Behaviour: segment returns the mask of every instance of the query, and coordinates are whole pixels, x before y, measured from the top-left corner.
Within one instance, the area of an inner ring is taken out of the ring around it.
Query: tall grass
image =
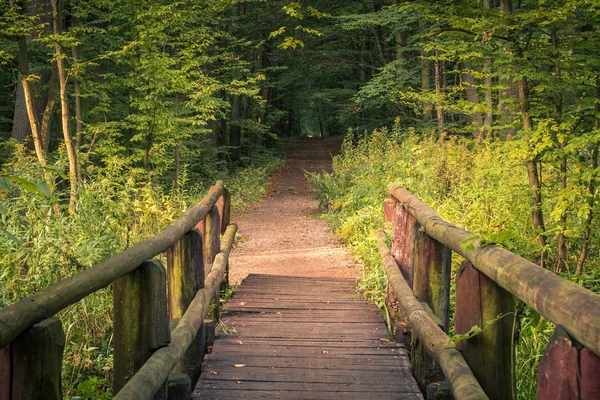
[[[0,309],[99,262],[159,232],[176,219],[190,206],[201,199],[210,185],[217,179],[223,179],[233,198],[233,209],[242,209],[261,198],[268,184],[269,174],[281,166],[281,160],[276,153],[263,153],[250,164],[231,173],[217,171],[210,181],[190,183],[183,176],[180,188],[162,187],[151,180],[142,178],[116,163],[102,169],[91,170],[81,187],[74,212],[70,215],[65,208],[68,199],[61,194],[64,179],[60,173],[60,159],[55,168],[45,172],[57,187],[45,187],[46,178],[37,161],[20,149],[6,166],[0,178],[0,219],[2,226],[0,233]],[[112,293],[110,287],[94,293],[59,313],[67,339],[63,362],[63,388],[67,395],[79,399],[110,398],[112,371]]]
[[[367,298],[384,308],[385,280],[373,233],[382,225],[383,201],[391,184],[403,186],[432,207],[446,220],[524,257],[537,261],[541,252],[535,240],[536,236],[530,222],[530,198],[525,167],[516,141],[474,140],[452,137],[423,137],[410,130],[406,131],[393,127],[359,135],[351,131],[343,144],[341,154],[334,159],[332,174],[312,174],[320,203],[328,209],[324,217],[331,222],[335,232],[347,246],[351,246],[363,265],[361,287]],[[524,307],[518,317],[520,329],[516,346],[519,399],[535,399],[537,365],[554,326],[531,309]],[[587,268],[590,273],[584,278],[572,278],[590,288],[597,288],[599,263],[597,246],[589,257]],[[545,249],[547,265],[553,265],[553,237],[549,236],[549,246]],[[551,193],[545,192],[545,212],[551,213],[555,204]],[[569,264],[578,256],[576,238],[570,242]],[[546,183],[556,179],[552,170],[546,170],[544,177]],[[454,257],[452,279],[459,267],[460,257]]]

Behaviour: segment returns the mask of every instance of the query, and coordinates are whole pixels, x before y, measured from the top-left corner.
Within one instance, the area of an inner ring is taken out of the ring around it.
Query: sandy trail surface
[[[358,278],[360,269],[334,235],[328,223],[314,216],[318,210],[318,201],[314,199],[311,186],[305,176],[305,171],[313,172],[330,171],[332,155],[339,151],[340,142],[303,138],[297,140],[296,146],[287,153],[285,165],[274,177],[269,194],[252,212],[241,216],[233,216],[232,221],[239,225],[239,239],[230,257],[230,282],[238,285],[249,273],[262,274],[315,277]]]

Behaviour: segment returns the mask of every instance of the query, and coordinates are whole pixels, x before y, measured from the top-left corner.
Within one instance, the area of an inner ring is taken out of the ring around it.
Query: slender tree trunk
[[[66,76],[62,51],[59,43],[55,41],[55,52],[59,78],[61,106],[62,126],[63,134],[69,162],[69,177],[71,189],[70,192],[69,211],[73,213],[77,194],[77,173],[78,169],[77,162],[77,156],[74,144],[72,140],[70,131]],[[51,0],[53,16],[53,20],[54,34],[58,36],[60,33],[60,24],[58,0]]]
[[[563,271],[566,269],[565,256],[565,238],[564,231],[567,220],[566,210],[561,213],[559,223],[560,231],[557,237],[557,271]],[[565,154],[566,140],[564,134],[562,140],[558,134],[559,148],[562,154],[560,156],[560,184],[561,192],[563,196],[567,188],[567,155]],[[551,27],[551,38],[553,53],[555,72],[555,76],[560,86],[561,74],[561,69],[559,61],[560,56],[558,38],[556,27]],[[558,92],[556,100],[556,114],[555,119],[558,126],[562,123],[563,104],[563,97],[562,92]]]
[[[599,162],[598,162],[600,142],[596,142],[592,152],[592,169],[593,173],[588,184],[588,206],[589,210],[586,220],[586,224],[583,233],[583,241],[575,273],[578,275],[582,274],[584,270],[584,266],[587,256],[589,246],[589,242],[591,230],[591,225],[593,218],[593,209],[595,202],[596,179]],[[594,127],[596,132],[600,132],[600,77],[598,77],[596,83],[595,125]]]
[[[529,186],[531,194],[532,216],[533,226],[537,233],[537,242],[541,247],[545,246],[545,237],[543,234],[545,230],[542,208],[541,181],[539,177],[538,164],[538,160],[536,156],[526,162]],[[523,77],[519,83],[519,92],[521,107],[522,120],[523,130],[527,132],[531,131],[533,127],[531,116],[529,112],[529,108],[528,87],[527,78]]]
[[[438,57],[438,53],[436,52],[434,63],[435,79],[436,106],[438,129],[438,133],[442,133],[444,129],[444,111],[442,99],[442,79],[443,67],[441,62]]]
[[[429,91],[431,85],[431,81],[430,62],[427,58],[426,59],[427,55],[424,50],[421,50],[421,89],[423,93]],[[432,120],[432,112],[433,108],[430,103],[425,103],[423,106],[424,122],[428,122]]]
[[[76,148],[78,151],[82,143],[83,117],[82,112],[81,95],[81,91],[79,83],[77,76],[73,76],[73,85],[75,100],[76,131]],[[79,59],[78,56],[78,49],[76,45],[72,49],[72,54],[74,63],[77,63]]]
[[[487,57],[484,63],[484,72],[485,70],[484,79],[485,92],[484,96],[486,105],[486,110],[485,117],[483,123],[489,133],[493,124],[493,106],[492,83],[492,61],[490,57]],[[491,0],[484,0],[483,3],[485,9],[491,9]]]
[[[39,126],[33,102],[31,86],[28,80],[29,72],[27,44],[27,40],[25,36],[18,37],[18,64],[20,71],[20,78],[26,110],[35,151],[38,159],[43,168],[47,166],[46,155],[43,146],[39,131]]]
[[[51,120],[55,110],[58,85],[57,68],[56,62],[53,62],[51,69],[47,101],[46,106],[42,115],[42,121],[40,129],[40,136],[44,152],[47,152],[49,147],[50,129]]]
[[[23,89],[23,85],[20,78],[16,87],[16,97],[13,118],[12,133],[11,135],[13,139],[20,143],[25,143],[31,135],[31,131],[30,124],[26,107],[25,97]]]
[[[234,162],[239,160],[241,155],[241,127],[239,123],[241,119],[242,111],[242,97],[238,95],[233,96],[230,128],[229,143],[231,154],[231,158]]]
[[[479,98],[476,86],[475,78],[471,72],[470,73],[472,66],[471,62],[465,62],[463,68],[466,72],[462,74],[462,79],[465,86],[465,95],[467,100],[476,108],[479,104]],[[471,122],[477,127],[481,127],[483,124],[483,119],[481,114],[478,110],[470,114]]]
[[[174,183],[174,187],[176,190],[179,189],[180,169],[180,145],[179,140],[177,137],[175,140],[175,160]],[[176,93],[175,102],[175,118],[177,122],[179,117],[180,99],[180,95]],[[176,128],[178,131],[178,121],[176,124]]]
[[[498,98],[498,113],[501,124],[506,127],[502,130],[506,133],[515,133],[514,129],[510,126],[514,120],[515,108],[512,103],[519,95],[519,84],[515,84],[515,81],[510,77],[500,78],[500,88]],[[512,0],[502,0],[501,7],[501,11],[506,14],[512,14],[513,12]],[[505,46],[508,53],[512,53],[511,43],[506,43]]]

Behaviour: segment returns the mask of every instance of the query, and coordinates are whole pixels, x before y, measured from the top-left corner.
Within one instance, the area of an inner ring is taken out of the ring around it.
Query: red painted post
[[[455,335],[467,333],[475,324],[484,331],[470,339],[459,342],[457,347],[462,353],[478,381],[491,400],[511,400],[515,382],[513,372],[513,342],[514,304],[512,295],[500,287],[496,283],[479,271],[469,261],[464,261],[456,277],[455,328]],[[488,321],[494,321],[492,325],[488,325]]]
[[[410,287],[412,287],[413,277],[413,245],[416,233],[420,227],[414,216],[400,204],[396,204],[392,218],[392,237],[391,254],[395,259],[404,277],[407,281]]]
[[[600,398],[600,358],[578,344],[561,326],[557,326],[547,346],[543,357],[538,366],[538,387],[537,398],[541,400],[545,399],[566,400],[591,400]]]

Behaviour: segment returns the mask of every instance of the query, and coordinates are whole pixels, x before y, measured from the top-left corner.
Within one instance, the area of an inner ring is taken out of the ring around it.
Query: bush
[[[324,217],[331,222],[335,232],[354,252],[363,265],[361,288],[367,298],[384,308],[385,278],[376,246],[375,231],[381,227],[383,204],[389,185],[395,184],[406,188],[437,211],[442,218],[491,242],[532,260],[539,260],[541,249],[536,243],[536,234],[530,223],[530,196],[526,173],[518,142],[489,139],[474,140],[464,138],[419,136],[414,130],[402,131],[396,126],[392,130],[385,128],[358,135],[351,131],[343,143],[341,154],[334,158],[332,174],[312,174],[320,203],[328,208]],[[553,329],[552,324],[527,307],[520,307],[520,339],[517,345],[517,370],[520,400],[535,397],[537,364]],[[599,266],[596,246],[588,258],[586,277],[569,277],[591,289],[598,288]],[[551,214],[559,201],[546,186],[544,211]],[[554,238],[550,233],[545,251],[546,262],[551,266],[556,257],[553,250]],[[569,259],[572,263],[578,255],[577,235],[571,239]],[[556,177],[551,169],[544,174],[545,182],[552,182]],[[453,280],[461,260],[457,255],[453,261]]]

